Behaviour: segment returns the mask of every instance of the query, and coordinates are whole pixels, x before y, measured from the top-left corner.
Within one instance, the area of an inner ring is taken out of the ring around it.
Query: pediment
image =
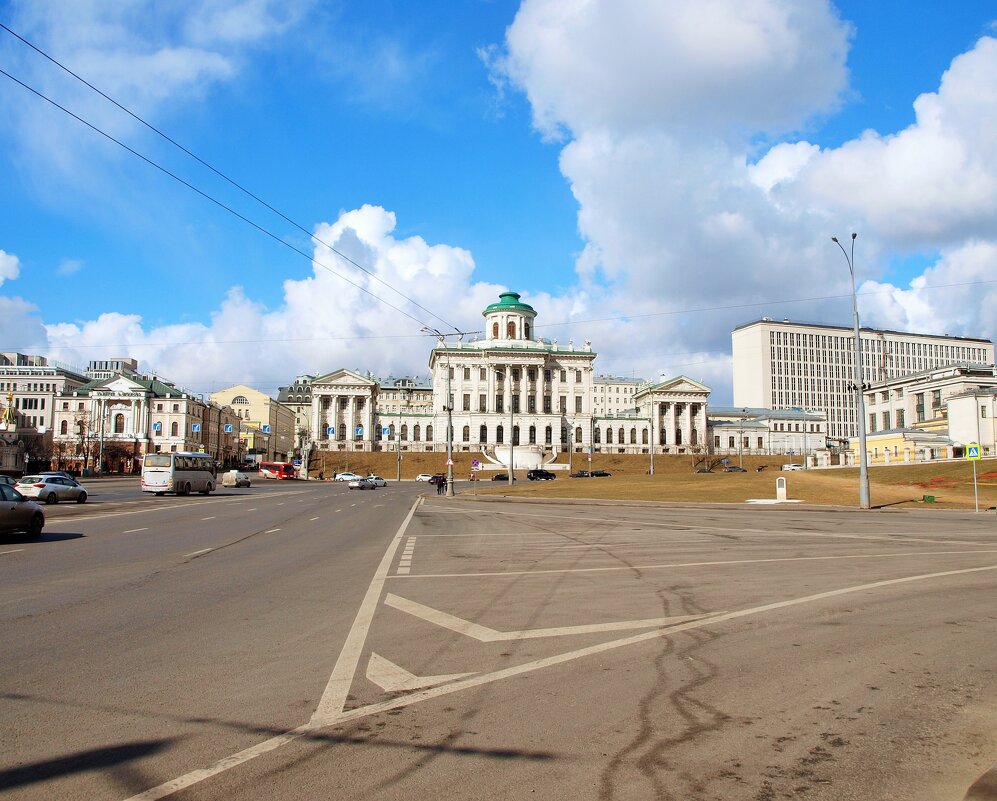
[[[711,388],[699,382],[685,376],[680,375],[647,388],[646,391],[658,393],[665,392],[669,393],[708,394],[711,392]]]
[[[375,381],[354,371],[343,368],[341,368],[313,379],[311,383],[313,390],[317,387],[342,386],[347,386],[354,387],[361,386],[373,388],[378,385]]]
[[[134,393],[139,392],[144,393],[148,391],[145,386],[123,375],[119,375],[107,379],[93,388],[91,392],[97,394],[111,394]]]

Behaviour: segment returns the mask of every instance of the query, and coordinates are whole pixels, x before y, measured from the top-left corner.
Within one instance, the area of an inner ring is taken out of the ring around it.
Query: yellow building
[[[933,430],[917,429],[895,429],[867,435],[868,465],[880,465],[929,461],[953,457],[953,444],[946,431],[933,426]],[[849,458],[856,463],[859,450],[859,441],[856,437],[849,440]]]
[[[240,422],[240,442],[252,461],[288,461],[292,455],[294,447],[295,415],[293,410],[264,393],[244,385],[240,384],[210,394],[211,401],[222,406],[230,406]]]

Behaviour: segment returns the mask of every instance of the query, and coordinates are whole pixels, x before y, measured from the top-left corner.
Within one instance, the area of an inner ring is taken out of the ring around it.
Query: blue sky
[[[312,257],[307,259],[264,236],[0,75],[0,349],[41,352],[70,363],[126,355],[200,392],[243,381],[269,391],[300,373],[358,366],[380,375],[425,373],[428,347],[417,323],[332,275],[327,266],[430,324],[443,325],[384,284],[464,331],[480,327],[480,310],[508,287],[536,306],[543,337],[592,341],[600,372],[644,376],[685,373],[714,386],[716,403],[730,400],[730,329],[762,315],[848,324],[847,269],[828,237],[856,231],[864,321],[887,327],[993,337],[997,242],[997,43],[993,3],[697,2],[423,2],[328,3],[203,0],[174,8],[139,2],[67,2],[0,4],[0,20],[376,275],[379,281],[330,255],[295,227],[250,201],[0,30],[0,66]]]

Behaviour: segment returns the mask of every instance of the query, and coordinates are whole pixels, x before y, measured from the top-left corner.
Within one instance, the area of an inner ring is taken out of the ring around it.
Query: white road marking
[[[341,510],[343,509],[337,509],[334,511],[338,513],[343,511]]]
[[[391,565],[404,533],[423,499],[416,499],[406,517],[388,546],[371,582],[318,705],[308,725],[321,726],[342,713],[361,653]]]
[[[206,521],[208,520],[215,519],[215,516],[209,516],[211,517],[206,517],[202,518],[202,521]]]
[[[13,549],[15,550],[11,550],[0,552],[0,555],[3,555],[15,553],[23,551],[25,549]]]
[[[139,528],[127,530],[126,529],[123,533],[127,534],[128,533],[134,533],[142,531],[148,530],[148,527],[141,527],[143,528]]]
[[[246,510],[251,512],[253,511],[257,511],[257,508],[253,507],[255,508],[250,508]]]
[[[314,518],[310,518],[310,522],[315,521],[319,519],[319,517],[312,517]]]
[[[401,597],[389,593],[384,600],[385,605],[404,612],[441,627],[467,636],[482,642],[492,642],[564,636],[641,628],[669,626],[710,616],[717,613],[679,616],[549,628],[502,632],[480,625]]]
[[[282,530],[279,528],[274,528],[263,532],[266,533],[274,533]]]
[[[394,692],[408,690],[414,690],[437,685],[475,675],[471,673],[462,673],[446,675],[428,676],[416,676],[398,665],[377,654],[372,651],[365,676],[387,692]]]
[[[644,565],[585,568],[543,569],[520,571],[502,571],[465,573],[419,574],[409,578],[448,578],[512,576],[571,573],[624,571],[750,564],[807,561],[861,559],[876,558],[900,558],[925,556],[997,553],[997,549],[946,551],[840,555],[802,557],[768,558],[735,560],[650,564]]]
[[[208,548],[200,550],[185,555],[184,558],[189,558],[204,554],[212,551],[214,548]]]
[[[207,768],[196,770],[131,797],[125,801],[156,801],[249,761],[321,728],[413,705],[457,692],[609,651],[735,619],[854,593],[907,583],[985,571],[997,570],[997,564],[980,567],[911,576],[859,585],[717,615],[663,629],[643,633],[536,660],[489,673],[480,674],[446,684],[415,691],[408,695],[318,718],[314,714],[310,722],[218,761]],[[385,560],[394,550],[390,545]]]
[[[397,574],[402,575],[407,574],[409,573],[411,568],[409,567],[399,567],[396,572]]]

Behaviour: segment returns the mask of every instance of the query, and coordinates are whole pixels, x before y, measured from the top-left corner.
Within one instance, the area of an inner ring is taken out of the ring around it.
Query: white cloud
[[[14,280],[19,276],[20,270],[20,263],[17,256],[0,249],[0,287],[7,280]]]
[[[59,264],[56,270],[57,274],[63,276],[70,276],[76,274],[82,269],[84,265],[82,261],[75,259],[66,259]]]

